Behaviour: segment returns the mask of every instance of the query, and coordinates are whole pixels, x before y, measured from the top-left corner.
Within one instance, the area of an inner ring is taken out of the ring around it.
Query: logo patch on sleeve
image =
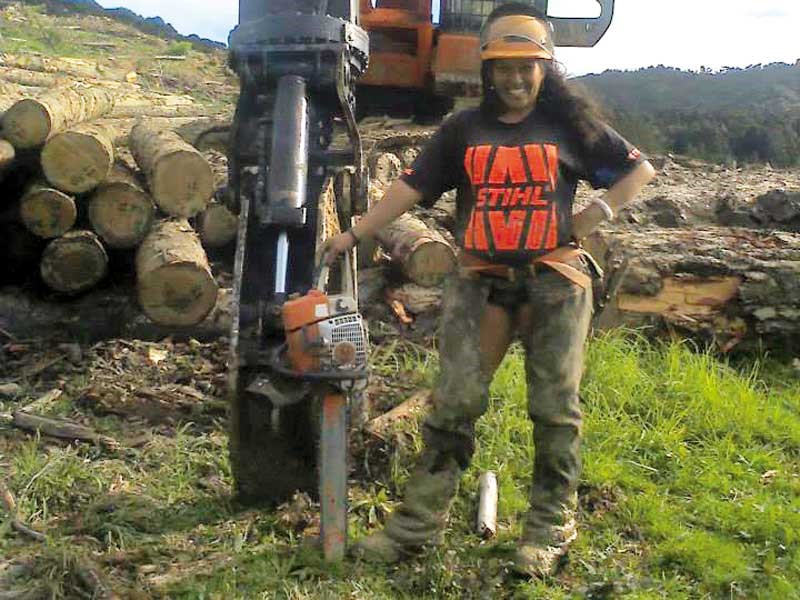
[[[628,155],[627,159],[630,161],[634,161],[638,160],[641,156],[641,151],[637,148],[634,147],[630,152]]]

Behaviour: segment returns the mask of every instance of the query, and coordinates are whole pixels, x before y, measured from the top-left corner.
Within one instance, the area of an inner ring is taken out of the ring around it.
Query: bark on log
[[[214,307],[217,300],[217,286],[210,269],[206,255],[196,234],[186,220],[179,219],[158,222],[137,251],[136,263],[138,284],[138,296],[140,305],[149,318],[158,324],[177,326],[192,326],[203,320]]]
[[[800,352],[800,234],[707,226],[689,230],[649,228],[633,231],[603,231],[591,238],[587,246],[605,265],[607,279],[612,278],[620,264],[627,258],[627,271],[603,325],[656,326],[661,329],[675,330],[702,342],[711,342],[724,351],[747,350],[762,347],[780,354]]]
[[[454,269],[456,263],[455,252],[450,244],[437,232],[431,229],[420,219],[407,213],[376,234],[376,238],[411,281],[423,286],[431,286],[438,285],[448,273]]]
[[[41,262],[41,276],[45,283],[53,290],[64,293],[75,294],[92,288],[104,278],[108,269],[108,256],[99,238],[92,232],[84,230],[76,230],[52,241],[44,251]]]
[[[432,406],[431,392],[427,390],[415,393],[415,394],[386,413],[374,418],[365,425],[364,429],[370,434],[385,441],[391,439],[391,433],[404,424],[408,428],[408,422],[417,420],[425,414]]]
[[[224,204],[217,202],[212,202],[208,206],[200,215],[197,222],[199,236],[204,246],[208,248],[216,248],[224,246],[228,244],[236,238],[238,227],[238,216],[231,212]]]
[[[11,67],[12,68],[4,68],[0,73],[0,77],[5,81],[20,85],[47,88],[55,87],[61,80],[52,74]]]
[[[20,202],[20,217],[27,229],[39,237],[46,239],[56,238],[65,234],[74,226],[77,216],[77,209],[74,199],[70,196],[49,186],[44,182],[36,182],[30,186]]]
[[[100,117],[110,112],[114,108],[115,94],[105,88],[86,86],[81,87],[76,86],[66,89],[56,89],[44,94],[37,99],[23,99],[16,103],[3,114],[3,129],[8,140],[17,148],[31,148],[40,146],[52,135],[78,123]]]
[[[112,125],[107,122],[80,123],[64,132],[54,134],[46,143],[42,151],[41,160],[44,173],[49,182],[60,190],[71,193],[84,193],[93,189],[106,179],[114,162],[114,141],[117,134]]]
[[[399,287],[387,289],[385,295],[386,301],[391,302],[397,301],[401,303],[407,311],[416,314],[420,314],[439,310],[442,302],[442,289],[438,287],[424,287],[413,283],[409,283]]]
[[[403,167],[401,160],[398,156],[390,152],[384,152],[374,155],[370,160],[370,177],[384,186],[388,186],[396,179],[400,177]]]
[[[137,163],[145,174],[151,194],[158,205],[168,215],[185,218],[193,216],[205,209],[214,191],[214,176],[211,167],[202,155],[173,132],[161,130],[145,121],[139,121],[133,128],[130,138],[130,148]]]
[[[152,228],[155,216],[155,207],[151,198],[136,179],[134,172],[121,163],[116,163],[108,176],[93,193],[89,203],[89,218],[94,229],[109,247],[120,249],[134,248],[139,245]]]

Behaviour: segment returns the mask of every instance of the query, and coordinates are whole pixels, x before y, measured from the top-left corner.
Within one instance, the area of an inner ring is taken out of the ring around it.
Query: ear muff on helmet
[[[524,15],[510,15],[498,18],[486,24],[481,32],[480,41],[480,54],[481,60],[516,58],[528,58],[550,60],[554,60],[554,45],[551,27],[549,23],[535,17]]]

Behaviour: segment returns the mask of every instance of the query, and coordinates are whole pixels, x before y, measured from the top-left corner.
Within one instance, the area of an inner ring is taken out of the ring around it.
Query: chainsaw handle
[[[340,255],[344,261],[344,265],[341,272],[342,282],[342,292],[347,295],[355,298],[354,274],[352,267],[353,263],[352,250],[344,252]],[[313,276],[314,288],[320,291],[325,291],[325,285],[327,282],[331,266],[326,263],[326,255],[323,253],[314,269]]]

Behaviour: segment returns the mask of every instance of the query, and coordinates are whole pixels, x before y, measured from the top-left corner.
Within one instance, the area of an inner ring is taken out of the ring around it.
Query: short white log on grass
[[[155,215],[155,206],[150,196],[138,182],[133,171],[120,162],[113,166],[109,175],[94,191],[89,202],[89,217],[93,228],[109,247],[120,249],[134,248],[140,244],[152,228]]]
[[[88,122],[76,125],[65,131],[54,134],[46,143],[41,154],[41,161],[44,173],[49,182],[57,188],[70,193],[84,193],[93,189],[106,179],[114,162],[114,141],[117,133],[109,122]]]
[[[137,163],[145,175],[151,195],[160,209],[170,216],[186,218],[193,216],[204,210],[213,195],[214,187],[214,175],[211,167],[205,158],[194,148],[185,142],[174,131],[166,131],[141,119],[133,128],[130,138],[130,149]]]
[[[185,219],[175,219],[158,222],[139,247],[136,258],[138,297],[141,308],[152,321],[161,325],[172,326],[192,326],[203,320],[213,308],[217,299],[217,286],[210,269],[207,257],[198,236]]]
[[[197,228],[203,245],[208,248],[216,248],[224,246],[233,241],[236,237],[238,229],[238,216],[233,213],[223,204],[219,202],[212,202],[208,206],[199,216],[197,222]]]
[[[112,91],[96,86],[75,86],[65,89],[54,89],[34,99],[28,98],[18,101],[4,113],[2,122],[4,135],[17,149],[26,149],[41,146],[53,134],[64,130],[73,125],[100,117],[111,112],[115,102],[115,95]]]
[[[70,196],[49,186],[44,182],[36,182],[30,185],[20,202],[20,218],[27,229],[40,238],[48,239],[60,237],[67,232],[74,226],[77,216],[77,209],[74,199]]]
[[[43,281],[53,290],[64,293],[75,294],[92,288],[104,278],[108,270],[108,257],[100,240],[93,232],[76,229],[49,243],[42,256],[40,270]]]

